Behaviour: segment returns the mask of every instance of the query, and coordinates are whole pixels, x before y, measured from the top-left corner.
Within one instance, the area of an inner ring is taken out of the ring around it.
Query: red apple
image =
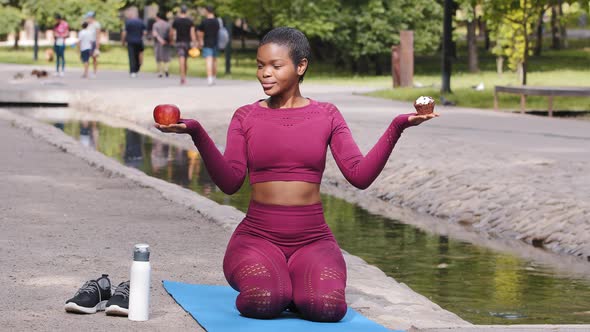
[[[180,116],[180,112],[179,108],[175,105],[169,104],[160,104],[155,107],[153,113],[154,121],[162,125],[166,125],[175,124],[179,122]]]

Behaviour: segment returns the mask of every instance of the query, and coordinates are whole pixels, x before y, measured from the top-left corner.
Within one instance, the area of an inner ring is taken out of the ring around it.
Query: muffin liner
[[[414,106],[416,110],[416,112],[420,115],[424,115],[432,113],[434,109],[435,104],[434,99],[433,101],[427,104],[418,104],[415,102],[414,101]]]

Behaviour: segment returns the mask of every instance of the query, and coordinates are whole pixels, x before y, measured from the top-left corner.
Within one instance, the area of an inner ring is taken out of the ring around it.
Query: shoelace
[[[129,292],[130,288],[129,286],[130,282],[128,281],[120,284],[116,289],[113,295],[113,296],[120,295],[124,297],[122,298],[128,298],[129,296]]]
[[[87,293],[92,294],[98,291],[99,286],[97,282],[95,280],[91,280],[86,282],[85,283],[81,288],[80,288],[76,294],[76,295],[84,293]]]

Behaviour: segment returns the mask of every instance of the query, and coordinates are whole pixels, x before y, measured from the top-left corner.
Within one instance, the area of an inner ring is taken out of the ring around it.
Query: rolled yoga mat
[[[235,306],[235,302],[238,292],[228,286],[189,284],[171,281],[163,281],[164,288],[184,310],[191,314],[194,319],[208,332],[223,332],[227,331],[254,332],[276,331],[283,332],[360,332],[390,332],[393,331],[368,319],[361,314],[348,307],[346,315],[339,323],[325,323],[313,322],[302,319],[293,313],[285,312],[278,318],[267,320],[248,318],[240,315]]]

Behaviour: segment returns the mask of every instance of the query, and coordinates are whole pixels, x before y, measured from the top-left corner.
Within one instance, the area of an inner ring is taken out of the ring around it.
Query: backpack
[[[223,22],[220,17],[219,19],[218,17],[219,27],[217,38],[217,43],[218,49],[222,50],[226,48],[226,47],[229,42],[229,35],[228,31],[223,24]]]

